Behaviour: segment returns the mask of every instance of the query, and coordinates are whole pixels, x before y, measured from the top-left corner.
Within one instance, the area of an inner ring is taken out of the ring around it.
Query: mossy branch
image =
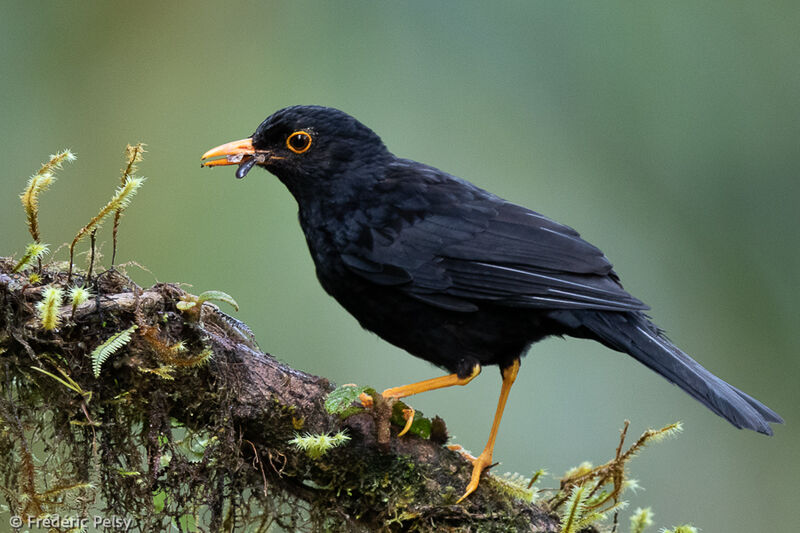
[[[245,524],[280,523],[293,532],[301,521],[307,530],[387,531],[500,530],[556,533],[559,519],[548,510],[509,495],[508,480],[499,482],[488,472],[476,493],[461,505],[455,503],[469,479],[473,465],[440,443],[411,434],[398,438],[401,427],[393,425],[388,446],[378,444],[373,414],[363,411],[344,418],[328,412],[323,404],[334,387],[325,379],[290,368],[257,348],[242,324],[207,305],[196,306],[203,320],[187,320],[177,304],[192,300],[179,286],[162,284],[144,290],[115,270],[97,277],[93,297],[76,306],[73,317],[42,336],[38,319],[27,304],[26,277],[11,273],[12,261],[0,259],[0,454],[8,446],[22,460],[35,439],[56,438],[63,463],[43,469],[34,463],[0,462],[0,479],[11,470],[22,473],[21,493],[10,500],[12,509],[32,501],[31,513],[81,514],[83,502],[101,501],[112,514],[140,517],[140,530],[162,530],[188,516],[203,516],[209,530],[220,530],[236,516],[237,531]],[[131,331],[138,328],[95,377],[89,351],[120,331]],[[9,424],[4,413],[23,413],[19,427],[46,427],[32,434],[17,432],[4,441],[2,427]],[[54,502],[44,495],[47,487],[73,487],[78,494]],[[48,268],[41,274],[53,287],[66,288],[66,273]],[[66,317],[73,305],[65,299],[59,315]],[[86,283],[80,273],[74,283]]]
[[[444,420],[416,415],[410,427],[403,413],[414,410],[402,401],[366,409],[359,400],[363,392],[381,399],[370,387],[343,386],[336,390],[328,381],[287,367],[259,350],[249,327],[204,302],[223,301],[238,309],[235,299],[218,290],[191,295],[174,285],[158,285],[144,291],[115,268],[92,278],[95,233],[109,214],[114,213],[114,249],[121,214],[145,179],[132,176],[144,150],[142,144],[127,147],[127,164],[113,198],[72,239],[67,273],[55,264],[26,275],[23,271],[48,250],[39,240],[37,196],[53,182],[53,172],[73,156],[68,151],[56,155],[32,178],[21,197],[33,240],[18,263],[0,257],[0,459],[0,479],[14,479],[13,487],[0,485],[10,508],[19,515],[73,514],[85,517],[96,500],[117,515],[140,517],[139,530],[161,530],[178,524],[193,531],[205,512],[209,530],[230,530],[243,523],[265,532],[274,525],[293,531],[299,519],[313,530],[390,531],[487,530],[582,533],[595,531],[593,524],[613,511],[616,531],[621,491],[635,482],[625,478],[625,463],[646,444],[680,429],[679,424],[647,432],[623,454],[624,427],[614,460],[595,469],[586,463],[568,473],[550,501],[537,500],[541,469],[530,479],[517,474],[498,477],[487,471],[477,492],[462,504],[456,502],[472,472],[472,465],[448,446]],[[93,238],[90,269],[72,285],[74,248],[88,234]],[[32,445],[55,450],[46,470],[33,459]],[[646,511],[637,511],[631,526],[638,532],[648,525]],[[87,358],[87,347],[97,346]]]

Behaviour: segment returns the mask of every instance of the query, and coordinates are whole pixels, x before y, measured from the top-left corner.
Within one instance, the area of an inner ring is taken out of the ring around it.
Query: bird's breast
[[[320,210],[315,210],[301,210],[299,217],[300,224],[305,236],[309,251],[316,268],[318,278],[327,292],[333,295],[332,286],[339,279],[347,275],[347,269],[341,258],[342,250],[345,244],[342,232],[345,226],[340,217],[334,217]]]

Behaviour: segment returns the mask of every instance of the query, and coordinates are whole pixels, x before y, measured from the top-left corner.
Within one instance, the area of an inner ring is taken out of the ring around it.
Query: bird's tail
[[[769,435],[773,433],[770,422],[783,423],[782,418],[762,403],[715,376],[674,345],[661,332],[644,314],[636,312],[580,311],[563,311],[552,317],[568,327],[571,335],[597,340],[615,350],[629,354],[642,363],[681,388],[715,413],[729,421],[738,428],[745,428]]]

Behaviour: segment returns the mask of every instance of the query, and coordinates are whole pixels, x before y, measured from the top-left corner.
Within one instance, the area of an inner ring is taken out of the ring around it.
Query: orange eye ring
[[[297,154],[301,154],[307,151],[310,147],[312,143],[312,137],[308,132],[300,130],[293,133],[286,139],[286,145],[288,149]]]

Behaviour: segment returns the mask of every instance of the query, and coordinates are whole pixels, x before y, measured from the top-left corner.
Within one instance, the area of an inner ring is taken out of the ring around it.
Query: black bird
[[[385,390],[382,396],[400,398],[428,390],[469,383],[485,365],[498,365],[503,379],[501,393],[488,444],[474,463],[472,478],[462,499],[477,489],[482,470],[491,464],[493,447],[506,399],[519,369],[520,359],[532,344],[551,335],[593,339],[614,350],[627,353],[736,426],[771,435],[770,422],[782,423],[779,414],[715,376],[675,346],[643,312],[649,307],[625,291],[606,256],[596,247],[581,239],[575,230],[492,194],[464,180],[427,165],[393,155],[374,132],[341,110],[316,106],[292,106],[276,112],[263,121],[251,137],[216,147],[202,156],[204,166],[239,164],[235,176],[242,179],[255,165],[263,167],[284,183],[298,203],[300,220],[321,285],[368,330],[415,355],[449,371],[450,375]]]

